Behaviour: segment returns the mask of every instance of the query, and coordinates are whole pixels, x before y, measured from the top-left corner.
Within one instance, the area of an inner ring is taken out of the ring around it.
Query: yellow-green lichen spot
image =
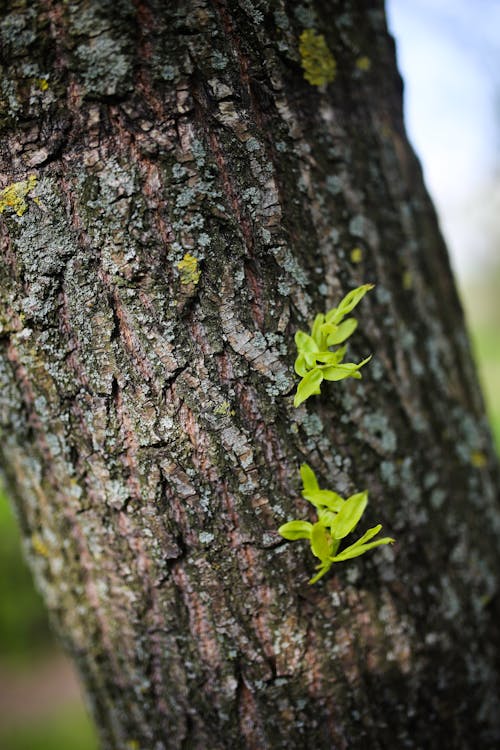
[[[412,271],[406,270],[403,272],[402,279],[402,285],[404,290],[407,291],[411,290],[413,286],[413,276],[411,272]]]
[[[31,542],[33,550],[35,553],[43,557],[48,557],[50,553],[48,548],[41,538],[38,534],[33,534],[31,538]]]
[[[304,71],[304,77],[311,85],[320,86],[330,83],[334,80],[336,71],[336,62],[328,47],[323,34],[318,34],[312,29],[307,29],[302,32],[299,41],[299,51],[301,60],[301,64]]]
[[[231,409],[231,405],[228,401],[224,401],[214,409],[214,414],[219,415],[226,416],[230,415],[233,416],[235,415],[235,411]]]
[[[43,92],[47,91],[49,88],[49,84],[47,79],[45,78],[39,78],[35,79],[35,84],[38,89]]]
[[[37,180],[35,175],[30,175],[27,180],[16,182],[9,185],[0,192],[0,214],[9,209],[15,212],[18,216],[22,216],[28,208],[28,204],[25,199],[28,194],[35,188]]]
[[[488,461],[487,456],[482,451],[478,450],[473,450],[470,455],[470,459],[471,463],[474,467],[479,469],[483,468],[487,465]]]
[[[176,265],[180,273],[180,281],[182,285],[188,285],[190,284],[197,285],[199,281],[201,274],[199,267],[199,262],[197,258],[189,253],[186,253],[181,261]]]
[[[358,264],[362,262],[363,258],[363,252],[361,248],[360,247],[356,247],[351,250],[350,255],[350,259],[353,264]]]
[[[371,61],[369,57],[365,56],[360,56],[356,61],[356,66],[360,71],[364,72],[368,72],[371,68]]]

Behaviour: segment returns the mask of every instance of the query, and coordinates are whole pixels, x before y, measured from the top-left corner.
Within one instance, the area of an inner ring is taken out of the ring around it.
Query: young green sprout
[[[308,539],[313,553],[321,561],[316,567],[317,573],[308,583],[313,584],[326,574],[333,564],[359,556],[377,546],[393,543],[394,538],[386,537],[371,541],[382,528],[380,524],[368,530],[356,541],[339,552],[340,542],[353,531],[362,517],[368,501],[368,495],[366,491],[355,494],[345,499],[333,491],[320,489],[317,479],[312,469],[306,464],[302,464],[300,470],[303,483],[302,496],[317,508],[318,521],[313,524],[307,521],[294,520],[283,525],[277,530],[279,534],[287,540]]]
[[[301,378],[294,400],[294,406],[297,407],[312,395],[320,393],[320,387],[323,380],[338,381],[349,377],[361,379],[360,368],[370,360],[371,356],[357,364],[343,362],[347,346],[340,346],[350,337],[357,327],[357,321],[354,317],[345,318],[361,300],[368,291],[374,288],[374,284],[365,284],[349,292],[341,301],[337,307],[330,310],[325,314],[316,314],[310,335],[299,330],[294,337],[298,352],[295,364],[295,371]],[[329,347],[337,347],[334,351]]]

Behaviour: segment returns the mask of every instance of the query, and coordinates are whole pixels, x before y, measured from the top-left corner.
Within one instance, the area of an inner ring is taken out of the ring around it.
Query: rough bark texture
[[[381,1],[255,0],[17,2],[6,3],[2,17],[2,187],[36,176],[36,186],[1,215],[1,459],[17,505],[29,559],[54,620],[78,663],[106,749],[351,748],[465,748],[498,746],[498,531],[497,469],[447,255],[417,162],[406,140],[401,113],[401,84]],[[314,588],[306,585],[315,562],[304,544],[283,542],[275,532],[280,523],[309,513],[300,495],[299,464],[307,459],[324,485],[343,494],[367,488],[371,495],[366,527],[380,520],[398,544],[339,566]],[[362,382],[327,383],[321,395],[294,410],[293,334],[354,286],[371,281],[378,286],[359,306],[360,328],[349,345],[353,360],[374,352]],[[319,87],[304,80],[298,41],[305,28],[321,31],[336,60],[336,80]]]

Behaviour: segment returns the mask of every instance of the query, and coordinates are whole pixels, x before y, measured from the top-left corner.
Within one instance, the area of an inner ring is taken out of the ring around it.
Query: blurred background
[[[500,446],[500,56],[500,1],[490,0],[386,0],[390,27],[396,39],[399,67],[405,82],[406,125],[412,142],[422,161],[427,185],[436,204],[460,288],[496,442]],[[52,638],[45,613],[22,559],[16,524],[4,495],[0,493],[0,748],[6,750],[97,750],[97,741],[82,702],[76,676]]]
[[[398,63],[404,82],[405,121],[409,137],[422,162],[426,183],[436,206],[461,294],[488,410],[498,450],[500,446],[500,1],[490,0],[386,0],[389,26],[396,40]]]

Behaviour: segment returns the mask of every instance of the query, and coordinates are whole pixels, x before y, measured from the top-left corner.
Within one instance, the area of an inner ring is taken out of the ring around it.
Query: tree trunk
[[[4,166],[2,202],[0,378],[1,458],[19,514],[29,560],[55,623],[79,667],[105,748],[115,749],[440,748],[497,747],[500,740],[498,703],[498,471],[446,250],[402,122],[400,82],[380,0],[334,1],[238,0],[17,2],[4,9],[2,24],[2,154]],[[275,530],[288,519],[307,517],[298,468],[307,460],[326,487],[346,495],[367,488],[371,494],[366,526],[379,520],[398,543],[337,566],[315,586],[307,585],[315,563],[306,544],[282,541]],[[349,344],[353,362],[374,353],[362,380],[332,383],[295,410],[294,334],[354,287],[369,281],[377,285],[357,309],[360,326]]]

